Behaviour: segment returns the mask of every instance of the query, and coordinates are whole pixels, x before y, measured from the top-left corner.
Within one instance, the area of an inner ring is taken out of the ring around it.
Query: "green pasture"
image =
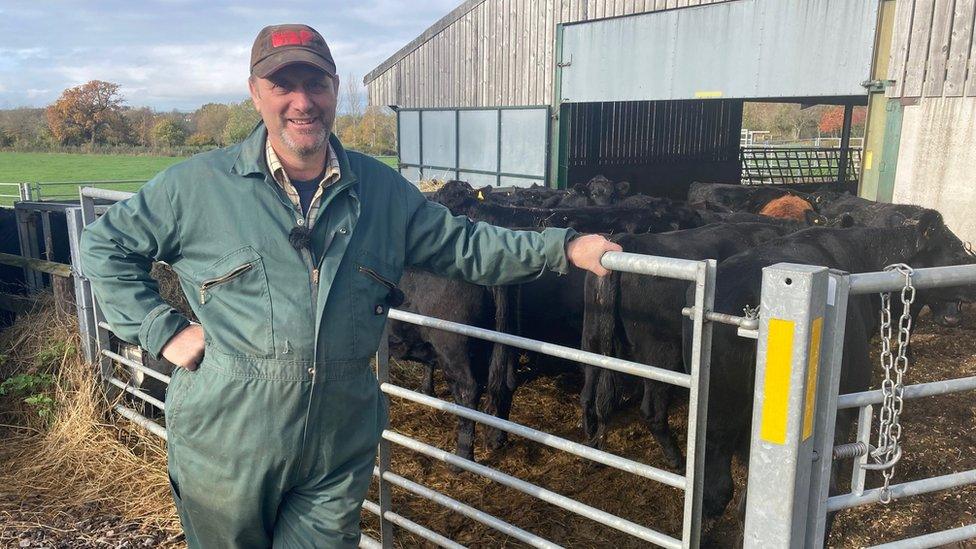
[[[182,157],[58,153],[34,153],[0,152],[0,195],[17,195],[18,191],[16,184],[22,182],[41,183],[41,198],[76,197],[79,183],[127,180],[147,180],[163,169],[183,160]],[[141,182],[129,183],[99,183],[95,186],[125,191],[133,191],[141,187]],[[396,167],[397,160],[395,156],[376,157],[392,167]],[[0,205],[10,206],[15,199],[7,196],[0,196]]]

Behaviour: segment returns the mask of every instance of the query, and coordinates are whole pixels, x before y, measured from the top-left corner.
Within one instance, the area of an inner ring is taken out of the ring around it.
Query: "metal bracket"
[[[866,80],[861,83],[862,87],[866,88],[868,92],[884,92],[886,88],[895,84],[895,80]]]
[[[557,67],[561,68],[569,66],[573,65],[572,64],[573,58],[573,54],[570,55],[570,60],[567,62],[563,62],[561,61],[556,64]]]

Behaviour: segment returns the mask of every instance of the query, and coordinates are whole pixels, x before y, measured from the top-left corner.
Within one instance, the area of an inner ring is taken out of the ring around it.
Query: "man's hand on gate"
[[[576,267],[587,270],[601,277],[607,275],[610,271],[602,266],[600,261],[604,253],[611,251],[622,252],[622,247],[615,243],[611,242],[601,235],[591,234],[576,237],[568,243],[566,249],[567,258]]]
[[[190,371],[196,370],[203,358],[205,345],[204,338],[204,328],[198,324],[192,324],[179,332],[170,339],[162,349],[162,356],[167,360]]]

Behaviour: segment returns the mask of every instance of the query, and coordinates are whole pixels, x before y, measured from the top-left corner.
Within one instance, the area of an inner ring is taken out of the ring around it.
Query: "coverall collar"
[[[245,140],[240,144],[237,158],[230,171],[243,176],[262,175],[266,179],[270,177],[264,157],[264,149],[267,138],[267,130],[263,122],[259,122]],[[329,141],[339,163],[341,178],[332,185],[336,187],[344,187],[356,182],[358,179],[351,169],[346,153],[339,140],[335,135],[330,133]],[[349,190],[354,196],[358,194],[354,186]]]

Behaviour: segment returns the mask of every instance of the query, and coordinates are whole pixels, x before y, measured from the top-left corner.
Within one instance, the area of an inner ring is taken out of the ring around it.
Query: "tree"
[[[337,115],[333,130],[336,135],[341,135],[347,126],[356,124],[363,115],[363,108],[364,100],[361,86],[354,74],[349,74],[344,81],[343,89],[339,92],[337,106]]]
[[[188,137],[185,144],[196,147],[211,147],[217,145],[217,144],[211,136],[198,132],[197,132]]]
[[[260,115],[254,107],[249,98],[239,103],[229,105],[228,119],[222,135],[222,142],[228,144],[243,141],[250,133],[261,119]]]
[[[171,118],[165,118],[158,121],[153,128],[153,142],[156,146],[171,147],[183,145],[186,137],[186,133],[182,126]]]
[[[142,107],[137,109],[127,109],[122,112],[131,130],[132,143],[148,147],[153,144],[153,132],[156,122],[156,116],[152,109],[146,107]]]
[[[844,111],[844,106],[834,106],[826,109],[821,116],[819,123],[819,129],[821,133],[838,135],[843,131]],[[852,114],[852,134],[858,134],[858,128],[863,135],[863,129],[866,119],[866,109],[863,107],[855,107]]]
[[[193,118],[195,125],[195,135],[204,136],[196,139],[198,141],[206,137],[214,144],[222,145],[225,144],[223,137],[225,128],[227,125],[230,113],[230,109],[227,104],[209,103],[204,105],[193,114]]]
[[[47,108],[46,115],[51,134],[60,144],[77,144],[86,140],[92,145],[98,142],[107,142],[110,136],[126,135],[125,119],[122,115],[124,99],[120,93],[118,84],[96,80],[92,80],[85,84],[65,90],[56,102]]]
[[[365,113],[356,120],[352,120],[352,116],[344,117],[350,119],[340,137],[344,144],[351,148],[368,154],[381,155],[396,154],[396,123],[395,116],[386,109],[381,107],[371,106],[366,109]]]
[[[39,108],[20,107],[13,109],[0,111],[0,127],[12,141],[10,146],[23,147],[35,146],[44,144],[49,139],[48,127],[45,115],[45,109]]]

